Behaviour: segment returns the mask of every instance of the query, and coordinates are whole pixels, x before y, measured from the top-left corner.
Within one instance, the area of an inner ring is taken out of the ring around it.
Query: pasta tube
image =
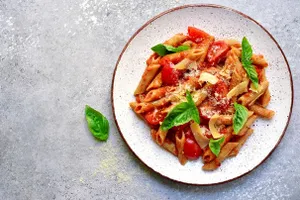
[[[265,118],[270,119],[274,116],[275,112],[271,110],[267,109],[256,104],[253,105],[248,108],[253,111],[254,111],[255,114],[260,116],[261,117]]]
[[[147,66],[143,74],[138,86],[135,91],[134,94],[135,95],[139,94],[144,93],[147,87],[154,78],[156,75],[161,66],[158,64],[152,64],[148,66]]]

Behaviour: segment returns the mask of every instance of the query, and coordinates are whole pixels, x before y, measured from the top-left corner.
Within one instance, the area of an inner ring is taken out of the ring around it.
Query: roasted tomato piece
[[[199,111],[199,112],[201,120],[201,125],[202,123],[207,124],[209,120],[210,120],[213,115],[217,113],[213,106],[202,106],[198,109]]]
[[[227,53],[230,49],[229,45],[228,45],[223,41],[215,41],[210,47],[207,54],[207,60],[211,65],[215,65],[216,64],[225,57]]]
[[[188,29],[188,34],[191,40],[197,43],[200,43],[201,42],[208,37],[209,37],[209,34],[201,30],[194,27],[189,26]]]
[[[186,138],[186,140],[184,144],[184,154],[188,159],[193,160],[198,159],[202,153],[202,149],[199,146],[196,141],[190,138]]]
[[[229,91],[229,89],[227,85],[224,81],[218,81],[214,86],[214,94],[213,94],[216,100],[216,104],[217,108],[221,110],[222,111],[226,111],[228,108],[230,104],[230,100],[226,98],[226,96]]]
[[[220,80],[214,85],[214,89],[213,87],[215,97],[218,98],[218,97],[221,98],[226,97],[226,96],[229,91],[229,89],[227,85],[224,81]]]
[[[161,72],[162,80],[163,84],[166,85],[175,85],[179,82],[179,78],[183,75],[183,72],[174,68],[174,64],[170,61],[166,59],[165,60],[161,62],[161,63],[163,67]]]
[[[150,111],[145,114],[145,116],[144,116],[148,124],[153,125],[159,125],[159,123],[163,121],[166,115],[157,110],[152,110],[154,111]]]

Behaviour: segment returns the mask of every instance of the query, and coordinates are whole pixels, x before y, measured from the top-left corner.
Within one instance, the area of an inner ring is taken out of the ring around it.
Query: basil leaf
[[[180,51],[188,50],[190,47],[186,45],[183,45],[179,46],[176,48],[170,45],[164,45],[167,50],[167,51],[172,52],[182,52]]]
[[[193,119],[196,123],[200,124],[200,121],[199,112],[195,104],[189,91],[186,91],[186,95],[187,101],[193,108],[191,115],[192,115],[192,121]]]
[[[95,138],[96,138],[102,141],[106,141],[108,139],[109,129],[109,123],[107,119],[101,113],[86,105],[85,110],[85,116],[88,124],[88,128]]]
[[[224,135],[223,137],[216,140],[212,139],[210,139],[209,143],[209,147],[213,154],[217,156],[219,155],[221,149],[221,145],[224,141],[225,140]]]
[[[161,129],[165,131],[171,129],[172,127],[181,125],[186,123],[192,120],[199,124],[200,123],[200,119],[198,110],[193,100],[189,91],[186,92],[186,97],[188,102],[183,102],[174,107],[168,114],[164,120],[161,126]]]
[[[238,104],[239,103],[234,103],[235,112],[233,118],[233,125],[234,133],[236,134],[240,133],[239,132],[242,128],[246,122],[248,118],[248,112],[247,108],[242,105]]]
[[[158,44],[154,46],[151,49],[158,54],[158,55],[163,56],[167,54],[179,52],[189,49],[190,47],[186,45],[178,46],[177,48],[170,45]]]
[[[258,82],[259,82],[257,73],[253,65],[251,60],[252,54],[253,53],[252,48],[246,37],[243,37],[242,44],[242,50],[241,59],[242,65],[244,68],[249,78],[253,83],[256,89],[257,87],[258,89]]]
[[[165,46],[162,44],[157,44],[157,45],[152,47],[151,49],[158,54],[158,55],[163,56],[167,54],[167,50]]]

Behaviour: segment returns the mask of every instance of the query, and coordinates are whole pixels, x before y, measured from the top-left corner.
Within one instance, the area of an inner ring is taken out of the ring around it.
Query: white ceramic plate
[[[277,146],[283,136],[289,120],[292,108],[293,94],[293,89],[291,76],[289,67],[284,55],[278,44],[270,34],[260,25],[249,17],[237,11],[219,6],[213,5],[188,5],[169,10],[153,18],[138,30],[128,42],[124,48],[120,56],[116,66],[112,86],[112,93],[113,109],[116,123],[122,136],[130,148],[140,160],[155,171],[164,176],[177,181],[191,184],[206,185],[221,183],[237,178],[251,171],[263,162]],[[255,132],[247,141],[237,157],[225,160],[219,169],[211,172],[203,171],[201,168],[203,164],[201,159],[192,162],[188,162],[185,166],[180,165],[177,158],[164,150],[154,143],[151,138],[148,126],[136,116],[129,106],[129,102],[134,101],[133,93],[142,75],[145,68],[145,62],[152,52],[150,48],[155,45],[162,42],[177,33],[187,33],[187,29],[188,25],[197,27],[218,38],[234,38],[240,40],[245,35],[251,43],[255,53],[260,53],[265,56],[269,63],[266,74],[270,84],[270,90],[272,97],[271,102],[268,108],[276,111],[275,117],[270,121],[259,119],[254,125]]]

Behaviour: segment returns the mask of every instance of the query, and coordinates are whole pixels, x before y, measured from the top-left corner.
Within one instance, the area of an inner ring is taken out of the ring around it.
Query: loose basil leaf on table
[[[168,114],[164,120],[161,126],[161,129],[165,131],[171,129],[172,127],[181,125],[193,120],[197,123],[200,124],[200,119],[198,110],[193,100],[189,91],[186,91],[186,94],[187,102],[183,102],[174,107]]]
[[[172,53],[180,52],[186,50],[188,50],[190,47],[186,45],[178,46],[179,47],[174,47],[170,45],[160,44],[156,44],[158,45],[153,46],[151,49],[159,55],[162,56]]]
[[[238,134],[239,132],[242,128],[246,122],[248,118],[248,109],[242,105],[238,104],[239,103],[234,103],[235,112],[233,118],[233,124],[234,134]]]
[[[108,139],[109,131],[109,123],[105,116],[104,116],[99,112],[87,105],[86,104],[85,111],[85,116],[88,124],[88,128],[95,138],[96,138],[102,141],[106,141]]]
[[[252,64],[252,59],[251,61],[252,53],[253,53],[252,48],[246,37],[243,37],[242,42],[242,50],[241,59],[242,65],[244,68],[249,78],[252,82],[253,83],[255,88],[258,88],[259,84],[258,74],[257,73],[253,65]]]
[[[225,140],[224,135],[223,137],[216,140],[212,139],[210,139],[209,143],[209,147],[213,154],[217,156],[218,156],[221,150],[221,145],[224,141]]]

